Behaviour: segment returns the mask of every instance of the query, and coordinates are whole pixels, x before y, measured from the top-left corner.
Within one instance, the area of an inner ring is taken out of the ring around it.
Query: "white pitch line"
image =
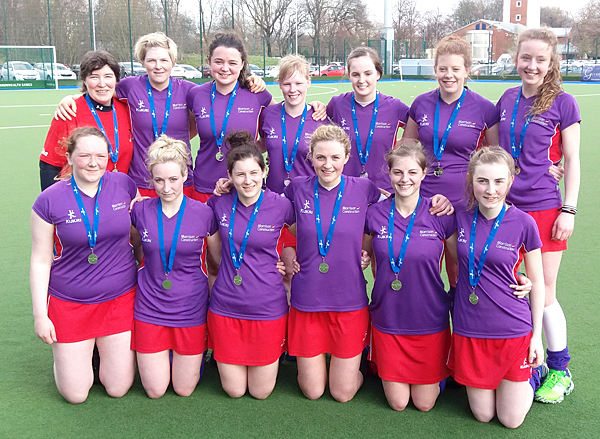
[[[48,127],[51,125],[36,125],[34,126],[22,126],[4,127],[0,127],[0,130],[14,129],[33,128]]]
[[[21,108],[40,107],[55,107],[58,105],[56,104],[36,104],[34,105],[24,105],[0,106],[0,108]]]

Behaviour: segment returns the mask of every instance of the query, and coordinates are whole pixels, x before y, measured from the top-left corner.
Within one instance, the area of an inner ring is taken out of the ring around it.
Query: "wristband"
[[[526,273],[518,271],[517,274],[517,278],[521,275],[526,276]]]
[[[559,209],[561,212],[568,213],[574,215],[577,213],[577,208],[574,206],[564,205]]]

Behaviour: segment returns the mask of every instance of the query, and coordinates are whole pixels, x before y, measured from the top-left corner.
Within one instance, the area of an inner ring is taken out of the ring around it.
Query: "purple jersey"
[[[428,198],[436,194],[441,194],[445,196],[454,204],[465,204],[466,176],[471,153],[482,144],[483,135],[487,129],[495,125],[499,120],[498,113],[493,103],[467,88],[466,95],[453,126],[450,131],[440,164],[443,169],[443,175],[437,178],[433,173],[438,164],[433,145],[433,131],[438,93],[438,89],[427,92],[418,96],[413,102],[410,109],[410,116],[418,125],[419,138],[428,156],[428,173],[421,185],[421,194]],[[441,141],[457,102],[449,104],[440,99],[440,114],[438,130],[438,143]]]
[[[371,297],[371,302],[369,308],[373,324],[379,331],[390,334],[413,335],[435,334],[447,328],[449,323],[450,297],[445,291],[440,272],[440,265],[444,251],[444,240],[456,231],[455,215],[438,217],[429,213],[431,201],[423,197],[419,207],[398,278],[402,284],[402,288],[395,292],[390,285],[396,278],[391,266],[388,250],[390,206],[394,201],[394,197],[368,207],[365,231],[373,236],[373,248],[377,265],[377,275]],[[410,217],[405,218],[396,211],[394,218],[394,258],[398,258]]]
[[[469,296],[473,291],[469,281],[469,243],[474,211],[459,211],[456,215],[458,234],[457,250],[458,254],[458,277],[453,316],[453,332],[465,337],[497,339],[515,338],[527,335],[532,330],[531,311],[527,300],[517,298],[509,285],[517,284],[515,273],[518,266],[520,252],[528,252],[540,248],[542,244],[536,224],[532,217],[513,206],[507,210],[487,255],[480,279],[475,291],[479,299],[476,305],[469,303]],[[496,218],[488,220],[479,212],[474,251],[476,267],[479,262],[482,250]]]
[[[136,284],[136,267],[130,243],[130,227],[129,206],[137,191],[135,184],[131,178],[122,173],[104,172],[102,187],[98,200],[99,214],[98,234],[94,253],[98,258],[98,262],[92,266],[87,260],[91,252],[84,223],[69,179],[54,184],[39,195],[33,206],[33,211],[43,220],[55,226],[55,255],[51,268],[48,292],[52,296],[62,300],[84,304],[95,304],[111,300],[132,289]],[[89,197],[80,190],[81,197],[92,228],[96,197]]]
[[[578,105],[575,99],[572,95],[563,92],[556,97],[550,109],[543,113],[534,117],[529,124],[523,143],[523,147],[517,163],[521,170],[515,179],[508,196],[508,200],[524,211],[537,211],[557,208],[562,205],[562,198],[559,186],[554,178],[549,172],[549,166],[562,159],[562,148],[561,131],[570,126],[581,121]],[[510,127],[514,106],[520,87],[507,89],[497,104],[500,117],[499,133],[500,145],[511,155],[511,148]],[[535,96],[528,98],[521,96],[515,124],[515,138],[517,147],[520,140],[520,135],[527,114],[533,103]]]
[[[370,180],[357,177],[345,177],[345,189],[331,243],[325,262],[329,265],[329,270],[325,275],[318,270],[323,260],[319,250],[315,219],[314,188],[316,176],[295,178],[284,190],[286,197],[293,201],[296,213],[297,227],[297,260],[301,267],[300,272],[293,276],[291,304],[300,311],[309,312],[332,311],[338,312],[359,310],[367,306],[366,283],[360,264],[366,213],[368,206],[377,202],[380,196],[380,191]],[[328,190],[319,185],[319,197],[323,238],[327,236],[339,187]]]
[[[139,188],[152,189],[149,184],[150,175],[146,167],[146,159],[148,148],[155,140],[146,81],[147,75],[122,78],[117,84],[117,94],[120,99],[127,99],[131,118],[134,152],[129,170],[129,174]],[[171,108],[166,132],[168,136],[186,143],[190,152],[190,140],[188,106],[186,102],[186,97],[190,90],[194,88],[197,84],[171,77],[172,89]],[[153,97],[156,113],[157,127],[159,134],[163,125],[168,88],[161,91],[152,88]],[[192,166],[188,166],[188,178],[184,186],[191,186],[193,182]]]
[[[169,327],[187,327],[205,324],[209,293],[207,277],[201,268],[201,256],[205,237],[216,233],[217,227],[212,210],[202,203],[188,198],[180,228],[173,266],[168,278],[172,283],[172,288],[167,290],[162,287],[162,283],[166,278],[159,247],[157,216],[158,198],[153,198],[134,204],[131,214],[132,224],[140,231],[145,263],[138,273],[138,286],[135,304],[134,317],[142,322]],[[162,213],[165,255],[168,262],[178,214],[168,218]]]
[[[211,128],[210,118],[211,104],[211,89],[214,82],[208,82],[192,90],[187,101],[189,107],[193,109],[200,141],[200,148],[197,155],[195,165],[194,186],[196,191],[203,193],[212,193],[219,178],[227,178],[226,160],[217,161],[216,155],[219,150]],[[258,119],[262,108],[270,104],[272,97],[268,91],[253,93],[247,89],[238,87],[237,93],[226,129],[226,135],[235,131],[247,130],[255,137],[258,129]],[[215,119],[215,125],[217,136],[221,131],[226,111],[231,93],[224,95],[216,91],[213,110]],[[220,150],[225,155],[229,148],[224,141]]]
[[[261,114],[259,126],[259,135],[264,138],[269,158],[269,171],[266,182],[268,188],[278,193],[283,193],[285,187],[284,180],[289,176],[285,169],[282,145],[281,112],[282,103],[265,108]],[[309,157],[310,149],[310,139],[313,133],[319,126],[327,124],[327,121],[316,121],[312,118],[314,110],[309,106],[300,142],[292,169],[289,175],[291,177],[316,175]],[[286,114],[286,140],[289,160],[292,156],[292,151],[300,121],[302,116],[292,117]]]
[[[409,107],[399,99],[379,93],[379,108],[370,153],[365,168],[370,180],[374,182],[376,186],[392,192],[392,187],[389,177],[387,164],[385,158],[386,153],[395,147],[397,134],[400,127],[404,127],[408,119]],[[348,134],[352,144],[349,161],[344,167],[344,174],[358,177],[363,170],[358,154],[351,109],[351,102],[354,93],[350,92],[332,98],[327,106],[327,115]],[[364,106],[356,103],[357,120],[363,152],[365,150],[372,118],[374,103]]]
[[[210,309],[215,314],[233,318],[252,320],[275,320],[286,315],[288,311],[287,299],[281,275],[276,267],[279,256],[277,252],[277,242],[284,224],[292,225],[295,221],[294,209],[290,201],[284,197],[267,189],[264,194],[262,203],[248,239],[242,263],[238,273],[242,280],[242,285],[238,286],[232,282],[237,272],[232,262],[228,235],[233,202],[236,192],[234,188],[231,193],[209,198],[207,203],[212,209],[217,220],[220,233],[222,252],[221,262],[218,275],[212,290]],[[255,205],[245,206],[238,200],[233,235],[236,252],[240,252],[240,247],[251,215]]]

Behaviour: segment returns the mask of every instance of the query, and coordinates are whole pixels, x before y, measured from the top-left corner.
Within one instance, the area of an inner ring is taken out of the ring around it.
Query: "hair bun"
[[[232,132],[226,136],[225,141],[230,145],[231,149],[235,148],[248,143],[253,144],[254,142],[254,138],[250,132],[246,130],[242,131]]]

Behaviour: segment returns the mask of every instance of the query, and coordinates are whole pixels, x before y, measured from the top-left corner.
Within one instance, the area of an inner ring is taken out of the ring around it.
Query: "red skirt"
[[[360,354],[369,342],[369,336],[370,319],[367,306],[361,310],[346,312],[302,312],[291,306],[290,310],[289,333],[289,352],[291,356],[312,357],[325,353],[329,353],[337,358],[352,358]]]
[[[114,299],[96,304],[82,304],[66,301],[50,296],[48,306],[48,316],[54,325],[58,343],[73,343],[120,333],[132,330],[133,322],[133,312],[136,286],[129,291]]]
[[[208,198],[214,194],[210,193],[205,193],[197,192],[194,188],[192,192],[189,196],[195,200],[205,203],[207,202]]]
[[[171,349],[180,355],[199,355],[207,350],[207,325],[205,324],[199,326],[189,327],[169,327],[147,323],[134,319],[134,324],[131,345],[131,349],[141,353],[156,353]]]
[[[454,333],[449,362],[449,366],[453,371],[454,380],[467,386],[482,389],[496,389],[503,379],[517,382],[528,381],[531,376],[531,368],[528,362],[529,345],[531,334],[522,337],[507,339],[485,339],[464,337]]]
[[[280,256],[283,248],[288,247],[296,247],[296,238],[289,230],[289,226],[285,225],[281,232],[280,236],[277,243],[277,252]]]
[[[421,335],[397,335],[384,333],[372,327],[370,354],[370,360],[376,364],[379,375],[383,380],[402,383],[422,385],[438,383],[449,376],[451,372],[447,365],[451,342],[451,332],[449,327],[445,330],[435,334]]]
[[[265,366],[274,363],[287,349],[287,339],[288,315],[275,320],[269,320],[263,321],[239,319],[218,315],[209,310],[207,315],[208,335],[208,347],[213,350],[213,356],[217,362],[236,365],[253,366]]]

